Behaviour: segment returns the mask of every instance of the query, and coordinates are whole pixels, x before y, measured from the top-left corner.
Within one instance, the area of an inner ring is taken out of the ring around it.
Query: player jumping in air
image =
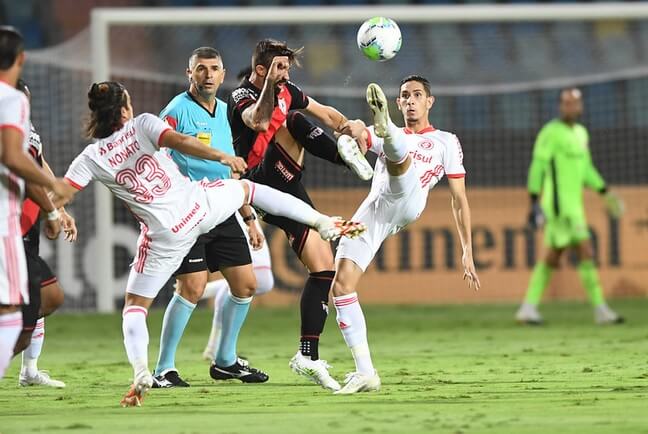
[[[250,367],[246,361],[237,357],[237,342],[239,333],[247,315],[254,294],[269,292],[273,284],[269,250],[251,207],[246,204],[239,211],[199,238],[176,272],[177,288],[166,309],[161,332],[159,356],[155,370],[155,387],[188,387],[188,383],[181,378],[175,365],[176,351],[185,328],[197,303],[204,294],[211,273],[220,271],[225,279],[212,279],[217,302],[214,321],[221,325],[219,342],[208,355],[214,364],[210,367],[210,375],[217,380],[236,378],[244,382],[264,382],[268,380],[267,374]],[[189,89],[176,96],[161,112],[160,117],[178,132],[196,137],[204,144],[234,156],[230,126],[227,119],[227,104],[215,96],[225,77],[225,71],[219,51],[210,47],[202,47],[192,51],[186,72],[189,82]],[[200,159],[172,149],[170,154],[183,174],[196,182],[205,179],[212,181],[231,178],[230,168],[218,162]],[[250,251],[250,242],[254,250]],[[253,266],[253,254],[256,260]]]
[[[302,201],[266,186],[247,181],[230,180],[192,181],[181,173],[167,152],[158,152],[163,146],[197,157],[221,162],[236,172],[243,172],[247,166],[243,160],[206,146],[196,138],[178,133],[157,117],[147,113],[134,117],[130,96],[123,86],[116,82],[93,83],[88,93],[90,116],[86,129],[87,136],[98,140],[88,146],[71,164],[65,176],[68,186],[66,193],[82,191],[94,179],[108,187],[114,195],[124,201],[140,224],[141,230],[137,250],[127,283],[122,325],[126,352],[134,373],[133,385],[121,401],[122,406],[139,406],[146,392],[152,387],[153,378],[148,368],[148,345],[149,337],[146,319],[150,305],[160,289],[168,280],[199,237],[227,219],[245,204],[250,204],[275,215],[281,215],[315,228],[324,239],[332,239],[342,235],[355,236],[365,230],[362,225],[323,215]],[[56,200],[57,205],[66,201]]]
[[[622,212],[622,202],[613,194],[608,191],[605,182],[593,164],[588,146],[589,136],[586,128],[578,122],[583,110],[581,90],[571,88],[561,91],[559,104],[560,118],[552,120],[541,129],[534,144],[533,157],[528,176],[528,188],[531,198],[531,210],[529,222],[535,229],[544,223],[544,239],[547,250],[544,259],[536,264],[532,273],[525,299],[515,316],[517,321],[529,324],[540,324],[544,321],[537,308],[553,272],[559,265],[562,254],[566,249],[575,249],[579,258],[578,272],[594,310],[595,321],[600,324],[613,324],[623,322],[623,318],[609,308],[605,302],[597,271],[593,259],[593,250],[583,202],[583,188],[588,187],[600,193],[604,198],[609,214],[614,218],[618,218]],[[541,203],[538,197],[542,194]]]
[[[296,85],[289,81],[289,68],[298,63],[299,50],[289,49],[284,43],[265,38],[258,43],[252,57],[252,72],[231,94],[228,103],[229,116],[236,153],[246,159],[249,167],[243,178],[267,184],[311,204],[312,203],[301,181],[303,166],[304,150],[320,158],[336,164],[347,164],[362,180],[372,177],[372,170],[355,142],[348,137],[339,151],[335,140],[296,110],[303,110],[335,131],[357,137],[365,130],[362,122],[348,121],[346,117],[332,107],[321,104],[304,94]],[[311,234],[309,227],[296,221],[267,213],[263,220],[280,228],[285,232],[294,251],[309,272],[301,297],[301,332],[299,349],[290,362],[291,369],[330,390],[337,390],[340,386],[330,375],[325,361],[319,359],[319,340],[327,317],[330,286],[334,273],[333,257],[330,244]]]
[[[336,271],[332,285],[333,297],[339,327],[355,361],[356,371],[347,375],[345,384],[336,394],[347,394],[379,390],[381,383],[370,356],[365,318],[358,300],[357,290],[360,279],[384,240],[418,219],[424,210],[429,192],[445,174],[448,178],[452,211],[463,250],[462,261],[464,277],[477,291],[481,286],[473,263],[471,232],[471,216],[465,188],[465,172],[461,145],[454,134],[434,129],[427,117],[434,102],[427,79],[419,76],[408,76],[401,81],[397,105],[405,120],[406,128],[398,128],[390,120],[385,96],[378,85],[370,84],[367,89],[367,101],[373,113],[374,125],[366,130],[369,151],[378,154],[370,193],[353,216],[367,222],[367,231],[355,240],[341,240],[336,255]]]

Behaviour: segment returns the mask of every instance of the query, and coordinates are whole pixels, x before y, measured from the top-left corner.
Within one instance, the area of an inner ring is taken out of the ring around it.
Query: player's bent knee
[[[41,288],[41,301],[40,316],[48,316],[54,312],[63,304],[64,300],[64,293],[59,285],[55,283],[55,284],[44,286],[46,287]]]
[[[332,283],[332,292],[334,297],[344,296],[352,293],[356,291],[352,286],[347,284],[343,280],[337,279],[337,276]]]

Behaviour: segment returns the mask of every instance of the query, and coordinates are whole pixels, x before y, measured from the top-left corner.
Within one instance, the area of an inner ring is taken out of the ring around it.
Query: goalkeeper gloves
[[[623,200],[615,194],[608,191],[604,193],[604,199],[606,208],[608,213],[613,219],[617,219],[623,214],[625,209]]]
[[[545,219],[544,214],[540,205],[537,201],[533,201],[531,207],[528,219],[528,223],[531,228],[535,230],[543,226]]]

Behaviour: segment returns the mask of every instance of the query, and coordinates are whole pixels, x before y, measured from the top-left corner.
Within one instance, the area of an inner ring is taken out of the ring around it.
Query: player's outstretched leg
[[[347,135],[341,135],[337,141],[337,147],[338,153],[347,165],[349,167],[356,173],[359,178],[366,181],[373,177],[373,169],[360,150],[356,141],[351,137]]]
[[[65,383],[59,380],[52,379],[47,372],[38,370],[37,362],[42,350],[45,334],[45,318],[39,318],[36,323],[34,330],[32,332],[30,345],[22,351],[22,363],[19,378],[19,385],[24,387],[29,386],[40,385],[57,388],[65,388]]]
[[[340,217],[331,217],[320,213],[304,202],[292,196],[262,184],[257,184],[249,181],[245,181],[250,187],[250,204],[258,207],[270,214],[286,217],[314,228],[324,240],[331,241],[336,239],[342,236],[350,238],[354,238],[358,236],[366,230],[366,226],[362,223],[345,220]]]
[[[297,111],[289,112],[286,122],[287,128],[297,143],[298,143],[308,152],[313,155],[336,164],[345,165],[351,169],[361,180],[369,180],[373,175],[373,170],[371,166],[360,151],[356,142],[346,135],[349,140],[345,140],[342,149],[339,140],[337,142],[321,128],[312,122],[301,113]]]
[[[383,150],[387,159],[392,162],[398,163],[404,160],[408,155],[408,151],[407,147],[401,139],[402,131],[393,124],[389,115],[387,100],[381,88],[375,83],[368,84],[366,95],[367,102],[372,112],[374,121],[374,130],[377,136],[384,138]]]

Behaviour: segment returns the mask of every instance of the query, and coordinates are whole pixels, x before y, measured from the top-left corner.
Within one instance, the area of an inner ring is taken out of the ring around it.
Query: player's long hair
[[[296,66],[300,66],[299,58],[303,50],[303,47],[296,49],[289,48],[285,42],[281,42],[273,39],[267,38],[258,42],[253,53],[251,65],[253,71],[256,65],[264,66],[267,69],[269,69],[273,58],[277,56],[284,56],[288,57],[290,64]]]
[[[104,138],[109,136],[115,131],[122,127],[121,115],[121,109],[127,105],[126,88],[119,82],[110,81],[110,82],[93,83],[88,92],[88,105],[91,112],[84,128],[85,132],[87,138]]]

